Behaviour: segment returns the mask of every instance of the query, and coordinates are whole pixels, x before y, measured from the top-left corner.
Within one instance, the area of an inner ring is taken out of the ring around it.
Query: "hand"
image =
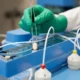
[[[53,11],[50,11],[50,10],[43,7],[39,5],[35,5],[34,7],[33,5],[35,16],[35,21],[37,29],[38,34],[39,33],[46,33],[48,31],[49,27],[53,26],[56,33],[57,32],[64,31],[66,29],[67,25],[67,20],[65,16],[61,15],[57,17],[51,12]],[[32,28],[35,28],[32,26],[34,26],[32,22],[31,13],[31,11],[32,7],[28,7],[30,8],[25,9],[23,15],[23,16],[20,22],[19,23],[20,27],[26,31],[32,32],[31,29]],[[34,35],[36,32],[36,30],[34,29],[33,29]]]

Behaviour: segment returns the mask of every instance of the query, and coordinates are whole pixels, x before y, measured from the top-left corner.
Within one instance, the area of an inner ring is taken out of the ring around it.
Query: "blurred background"
[[[24,9],[28,7],[29,7],[30,1],[31,0],[0,0],[0,34],[3,33],[5,33],[9,30],[15,29],[19,27],[18,24],[19,21],[22,15]],[[33,5],[34,4],[37,2],[34,0],[34,1]]]
[[[0,0],[0,34],[3,34],[10,30],[12,30],[18,28],[19,28],[18,23],[20,19],[25,8],[29,7],[30,3],[30,0]],[[80,5],[80,0],[34,0],[33,4],[39,4],[46,7],[47,8],[51,9],[54,13],[58,14],[59,13],[73,8]]]

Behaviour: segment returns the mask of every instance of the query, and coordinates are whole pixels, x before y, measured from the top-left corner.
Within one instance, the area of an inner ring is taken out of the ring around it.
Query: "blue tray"
[[[0,60],[0,75],[1,75],[8,78],[17,74],[26,70],[30,68],[35,67],[40,65],[42,61],[43,49],[41,49],[36,52],[24,55],[18,58],[14,59],[10,61],[8,61]],[[62,40],[62,41],[47,47],[46,56],[46,64],[47,68],[51,71],[54,70],[59,67],[64,65],[65,63],[66,65],[66,60],[68,56],[72,53],[73,47],[73,45],[70,41],[66,40]]]
[[[42,0],[37,0],[37,3],[40,5],[44,5],[42,6],[48,5],[52,5],[65,7],[74,7],[75,5],[75,0],[49,0],[51,1],[47,0],[44,0],[40,1]]]

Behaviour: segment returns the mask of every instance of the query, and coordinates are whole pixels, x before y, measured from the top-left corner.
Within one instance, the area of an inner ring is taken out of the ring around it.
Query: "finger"
[[[52,20],[53,18],[53,14],[50,10],[46,9],[44,9],[44,11],[39,15],[35,17],[35,20],[36,24],[41,24],[49,20]]]
[[[33,7],[35,11],[35,13],[41,13],[44,9],[45,8],[39,5],[34,5]]]
[[[31,32],[30,31],[30,27],[26,24],[24,20],[24,15],[19,23],[19,25],[23,30]]]
[[[54,25],[52,25],[53,21],[54,20],[51,20],[47,22],[42,25],[42,29],[43,33],[47,33],[50,27],[53,26],[54,28]],[[53,30],[49,31],[52,33],[53,33]],[[55,32],[55,27],[54,30]],[[55,24],[55,26],[56,26],[56,25]]]
[[[24,19],[25,23],[29,26],[33,25],[32,24],[31,12],[31,8],[29,8],[25,10],[24,13]]]

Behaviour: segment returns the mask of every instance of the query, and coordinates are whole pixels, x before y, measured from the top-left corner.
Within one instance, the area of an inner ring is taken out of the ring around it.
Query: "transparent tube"
[[[45,64],[45,62],[46,50],[47,45],[48,37],[52,28],[54,34],[54,28],[52,27],[50,27],[47,33],[47,35],[45,41],[43,53],[43,62],[41,63]]]
[[[77,31],[75,42],[80,48],[79,41],[78,40],[80,36],[79,35],[80,27]]]

